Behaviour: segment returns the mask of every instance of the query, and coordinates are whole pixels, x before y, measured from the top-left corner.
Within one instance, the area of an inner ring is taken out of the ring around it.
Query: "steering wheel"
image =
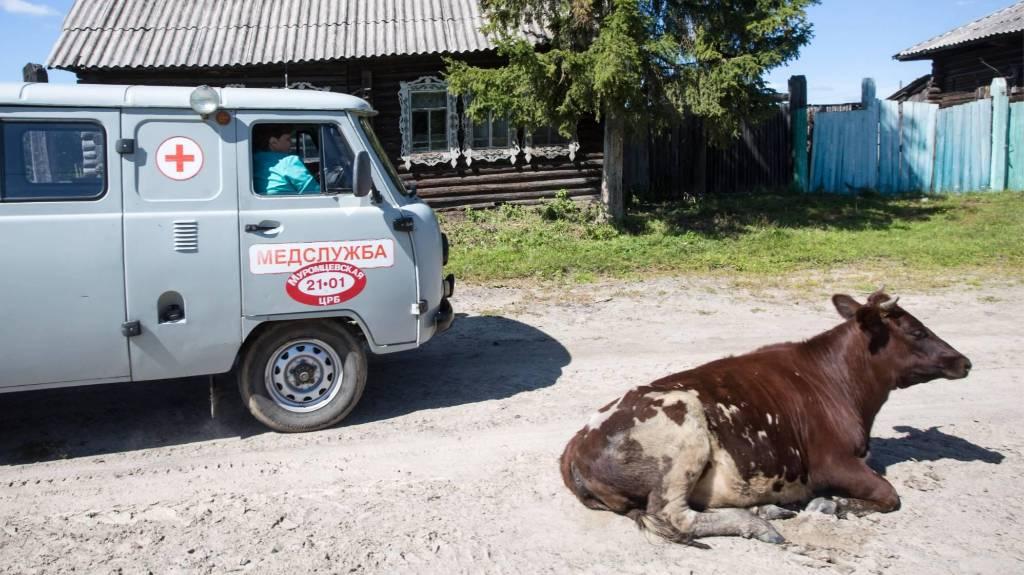
[[[346,172],[345,168],[339,164],[328,169],[325,173],[325,188],[329,190],[344,188]]]

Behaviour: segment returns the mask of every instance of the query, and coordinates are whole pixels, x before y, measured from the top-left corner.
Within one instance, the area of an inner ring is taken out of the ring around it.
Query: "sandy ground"
[[[967,380],[935,382],[894,394],[877,419],[872,442],[873,464],[895,484],[903,499],[902,511],[847,521],[808,512],[775,524],[793,544],[776,546],[735,538],[709,538],[710,551],[647,540],[625,517],[584,509],[561,484],[555,460],[566,442],[596,408],[634,386],[727,354],[741,353],[766,343],[804,338],[832,326],[839,319],[823,295],[799,302],[789,294],[741,293],[706,280],[664,279],[625,284],[607,283],[559,293],[513,288],[460,288],[455,304],[462,315],[450,332],[417,351],[372,359],[370,382],[361,404],[341,427],[304,435],[278,435],[261,428],[243,409],[233,388],[222,390],[218,417],[211,421],[205,380],[130,384],[0,395],[0,573],[692,573],[1024,573],[1024,498],[1018,490],[1024,478],[1020,353],[1024,350],[1024,287],[1004,286],[925,294],[900,293],[904,306],[973,360],[975,370]]]

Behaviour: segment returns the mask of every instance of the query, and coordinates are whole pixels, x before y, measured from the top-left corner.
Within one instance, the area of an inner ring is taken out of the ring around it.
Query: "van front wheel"
[[[366,357],[361,345],[342,325],[331,322],[302,322],[273,325],[260,335],[249,348],[243,360],[239,374],[240,393],[243,401],[255,418],[277,432],[301,432],[318,430],[337,424],[352,411],[360,398],[365,386],[367,371]]]

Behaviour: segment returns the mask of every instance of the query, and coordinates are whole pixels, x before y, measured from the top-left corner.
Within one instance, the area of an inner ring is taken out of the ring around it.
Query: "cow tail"
[[[681,544],[703,549],[711,549],[708,545],[698,542],[690,535],[679,530],[668,521],[656,515],[650,514],[638,509],[633,509],[626,513],[629,518],[633,519],[637,526],[642,532],[651,533],[673,543]]]

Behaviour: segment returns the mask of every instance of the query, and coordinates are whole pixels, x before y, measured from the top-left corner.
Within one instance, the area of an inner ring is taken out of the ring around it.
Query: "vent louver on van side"
[[[174,247],[175,251],[185,253],[193,253],[198,252],[198,239],[199,229],[198,222],[194,220],[179,220],[174,222]]]

